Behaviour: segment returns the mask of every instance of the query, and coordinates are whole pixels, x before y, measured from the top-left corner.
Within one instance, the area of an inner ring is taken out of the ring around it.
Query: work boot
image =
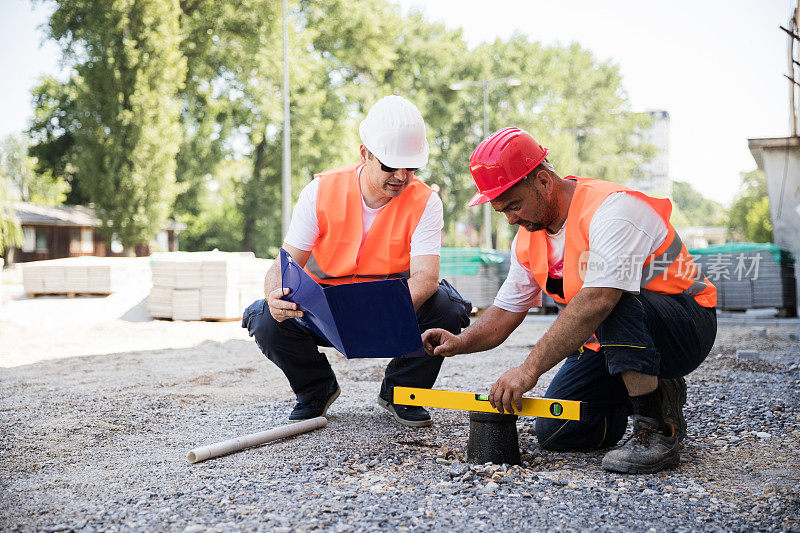
[[[331,389],[326,397],[306,402],[297,402],[289,417],[289,421],[300,421],[322,416],[326,416],[327,410],[330,406],[339,396],[341,392],[338,382],[334,381]]]
[[[633,432],[630,438],[621,446],[608,452],[602,460],[603,468],[610,471],[626,473],[654,473],[669,468],[679,465],[678,442],[674,428],[669,424],[666,430],[671,434],[667,435],[658,431],[658,422],[654,419],[634,414],[633,421]]]
[[[686,431],[687,427],[683,412],[683,407],[686,402],[687,396],[687,388],[685,379],[683,377],[675,379],[658,379],[658,388],[660,397],[662,418],[675,428],[675,432],[678,442],[682,442],[686,435]]]
[[[378,395],[378,405],[390,412],[398,423],[411,427],[426,427],[432,425],[432,421],[429,413],[423,407],[415,406],[410,406],[393,404]]]

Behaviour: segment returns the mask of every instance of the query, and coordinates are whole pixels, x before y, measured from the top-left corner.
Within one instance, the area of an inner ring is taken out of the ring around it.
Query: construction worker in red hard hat
[[[602,467],[615,472],[650,473],[679,464],[679,444],[687,432],[682,409],[687,397],[684,377],[700,365],[710,351],[716,336],[716,288],[701,274],[670,223],[671,203],[607,181],[569,176],[561,178],[547,159],[548,152],[528,133],[517,128],[503,128],[479,143],[469,162],[477,191],[469,206],[488,202],[519,228],[512,245],[510,271],[493,304],[476,322],[458,335],[439,329],[425,331],[422,342],[429,354],[446,356],[489,350],[501,344],[520,325],[529,309],[541,305],[542,290],[553,298],[562,311],[522,364],[503,373],[491,388],[490,403],[501,413],[519,410],[522,395],[532,389],[544,373],[564,361],[545,393],[545,397],[583,401],[580,421],[537,418],[536,434],[541,447],[556,450],[588,450],[615,445],[626,431],[629,409],[633,414],[633,437],[624,445],[605,454]]]
[[[391,94],[377,101],[360,124],[360,163],[320,173],[304,188],[294,209],[283,247],[316,281],[325,286],[398,277],[406,277],[420,330],[439,327],[456,334],[468,324],[471,307],[446,281],[439,281],[439,259],[443,221],[443,205],[436,193],[415,176],[417,169],[428,163],[428,146],[424,121],[418,108],[405,98]],[[242,323],[263,353],[284,372],[298,400],[288,419],[298,421],[326,415],[328,409],[340,394],[340,387],[328,360],[317,348],[329,344],[295,319],[303,316],[296,304],[283,299],[289,290],[281,286],[280,261],[275,261],[265,278],[265,298],[255,302],[244,311]],[[391,404],[394,386],[430,387],[434,384],[443,361],[442,357],[393,358],[386,369],[377,402],[390,413],[399,424],[414,427],[430,426],[430,414],[422,407]]]

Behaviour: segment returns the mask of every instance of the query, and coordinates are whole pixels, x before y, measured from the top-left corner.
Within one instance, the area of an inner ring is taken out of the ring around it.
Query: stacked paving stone
[[[498,277],[494,265],[481,265],[476,267],[477,272],[473,275],[454,275],[444,276],[463,297],[471,302],[474,308],[487,308],[491,306],[502,282]]]
[[[440,266],[440,276],[450,282],[463,297],[471,302],[474,308],[486,308],[491,306],[502,282],[507,275],[509,262],[508,256],[494,250],[474,248],[453,248],[443,247],[441,251]]]
[[[742,310],[773,307],[793,310],[796,306],[796,283],[794,269],[794,260],[788,252],[782,251],[775,253],[765,250],[750,251],[696,256],[695,260],[705,274],[717,288],[718,296],[718,308],[725,310]]]
[[[258,298],[263,298],[263,286],[265,274],[272,264],[272,260],[256,259],[252,253],[215,252],[179,252],[154,254],[151,259],[153,285],[148,302],[148,312],[152,317],[179,320],[232,320],[240,317],[243,309]]]
[[[137,260],[128,258],[117,258],[85,256],[79,257],[58,259],[25,263],[21,264],[24,290],[30,295],[43,294],[111,294],[130,282],[132,270]]]

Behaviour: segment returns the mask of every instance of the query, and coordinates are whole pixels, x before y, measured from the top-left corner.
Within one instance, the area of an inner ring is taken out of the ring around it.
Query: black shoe
[[[298,402],[295,406],[289,417],[289,421],[300,421],[322,416],[326,416],[327,410],[330,406],[339,396],[341,392],[338,382],[334,382],[333,389],[326,398],[307,402]]]
[[[669,436],[657,430],[658,422],[654,419],[634,414],[633,421],[633,432],[630,438],[621,446],[608,452],[602,460],[602,467],[610,471],[626,473],[654,473],[669,468],[679,465],[678,442],[674,428],[669,424],[666,430],[671,433]]]
[[[683,412],[683,406],[686,402],[687,396],[687,388],[685,379],[683,377],[676,379],[658,379],[658,388],[660,396],[662,418],[674,427],[678,442],[682,442],[686,435],[686,423]]]
[[[423,427],[430,426],[432,422],[430,415],[423,407],[399,405],[393,404],[384,399],[379,394],[378,399],[378,404],[392,414],[395,420],[401,424],[412,427]]]

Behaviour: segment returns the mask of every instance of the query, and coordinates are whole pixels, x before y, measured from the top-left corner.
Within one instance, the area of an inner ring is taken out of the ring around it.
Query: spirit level
[[[489,404],[488,395],[484,395],[462,392],[398,386],[394,388],[393,403],[397,404],[483,412],[499,412]],[[513,414],[571,420],[580,420],[580,402],[576,401],[541,398],[530,398],[522,397],[522,411]]]

